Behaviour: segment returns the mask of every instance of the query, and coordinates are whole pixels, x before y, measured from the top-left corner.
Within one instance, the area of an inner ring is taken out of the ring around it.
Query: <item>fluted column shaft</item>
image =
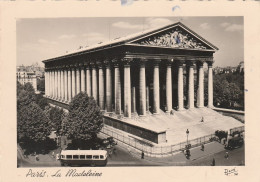
[[[85,75],[85,70],[83,66],[81,69],[81,77],[80,75],[81,79],[81,92],[85,92],[86,91],[86,87],[85,82],[86,84]]]
[[[130,64],[126,63],[124,65],[124,116],[130,118],[131,118],[131,85],[130,68]]]
[[[71,73],[72,73],[71,78],[72,76],[72,82],[71,80],[72,85],[71,83],[72,91],[72,99],[76,94],[76,77],[75,68],[72,68]]]
[[[178,110],[182,110],[184,109],[184,105],[183,92],[184,94],[183,85],[183,63],[180,62],[178,65]]]
[[[213,64],[212,62],[208,62],[208,107],[211,108],[213,107],[213,77],[212,64]]]
[[[189,82],[188,89],[188,107],[189,109],[193,109],[194,107],[194,63],[190,63],[189,66],[189,76],[188,80],[189,78],[188,84]]]
[[[112,86],[111,71],[111,66],[109,65],[107,65],[106,70],[106,108],[107,112],[112,112]]]
[[[80,77],[80,68],[76,68],[76,94],[80,93],[81,89],[81,87],[80,82],[81,84]]]
[[[132,88],[131,94],[132,92],[132,100],[131,98],[132,102],[131,104],[132,110],[132,112],[135,113],[136,111],[136,88],[134,85]]]
[[[62,68],[61,73],[61,99],[63,102],[64,98],[64,71]]]
[[[204,77],[203,64],[204,63],[200,62],[198,64],[198,83],[197,98],[197,107],[202,108],[200,107],[204,107]]]
[[[72,71],[69,67],[68,72],[68,101],[70,102],[72,98]]]
[[[168,63],[166,69],[166,105],[167,109],[166,112],[170,112],[172,109],[172,72],[171,63]]]
[[[104,73],[103,66],[99,66],[99,83],[98,81],[99,85],[99,106],[101,110],[105,110],[105,94],[104,79]]]
[[[64,71],[64,101],[67,102],[68,100],[68,71],[66,68]]]
[[[119,65],[117,64],[114,65],[115,82],[115,113],[117,114],[121,114],[121,85],[120,74]]]
[[[90,96],[92,95],[91,92],[92,88],[91,87],[91,73],[90,68],[88,65],[86,68],[86,91],[89,97]]]
[[[55,73],[55,99],[58,100],[58,70],[56,70]]]
[[[55,74],[53,73],[55,73],[53,69],[51,72],[51,97],[54,98],[55,96],[54,97],[55,93],[54,95],[55,86],[54,82]]]
[[[45,96],[48,96],[48,73],[49,73],[46,69],[45,71]]]
[[[61,70],[58,70],[58,100],[61,100]]]
[[[95,67],[93,67],[92,72],[92,95],[96,101],[98,101],[98,97],[97,86],[97,72]]]
[[[142,62],[140,64],[140,69],[139,82],[140,102],[140,111],[139,111],[141,116],[146,116],[146,78],[145,73],[146,75],[145,70],[145,64],[146,63]]]
[[[159,81],[159,64],[156,60],[154,63],[153,82],[154,87],[153,94],[154,94],[153,99],[154,99],[153,106],[153,111],[154,113],[152,114],[159,114],[160,106],[160,96]]]

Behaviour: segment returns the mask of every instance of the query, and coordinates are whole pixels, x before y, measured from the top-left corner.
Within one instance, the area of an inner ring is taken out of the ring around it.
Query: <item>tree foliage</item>
[[[50,119],[52,128],[56,130],[59,133],[62,128],[62,123],[64,119],[66,116],[66,115],[62,108],[54,107],[46,107],[45,110],[45,112],[48,118]]]
[[[228,74],[223,74],[215,75],[214,78],[214,105],[221,107],[228,108],[234,108],[234,104],[239,104],[243,109],[244,107],[244,76],[240,74],[236,73],[230,73]]]
[[[65,119],[64,124],[64,130],[66,134],[70,139],[87,140],[93,138],[95,138],[97,133],[100,131],[103,125],[102,119],[102,115],[100,111],[100,108],[98,107],[96,102],[93,97],[89,97],[86,93],[81,92],[73,98],[73,99],[69,105],[69,113],[67,118]]]
[[[36,103],[32,102],[19,108],[17,115],[17,121],[18,141],[31,140],[35,142],[46,140],[46,138],[50,135],[51,129],[50,121],[43,111],[41,109]]]
[[[46,91],[45,90],[45,79],[37,79],[37,90],[41,91],[42,92]]]

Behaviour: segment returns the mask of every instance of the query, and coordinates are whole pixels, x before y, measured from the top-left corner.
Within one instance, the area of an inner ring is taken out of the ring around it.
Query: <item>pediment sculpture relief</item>
[[[137,43],[143,45],[161,46],[165,47],[180,48],[184,48],[203,49],[207,49],[207,47],[187,33],[177,28],[176,29],[169,32],[157,35],[144,39],[141,40],[135,43]]]

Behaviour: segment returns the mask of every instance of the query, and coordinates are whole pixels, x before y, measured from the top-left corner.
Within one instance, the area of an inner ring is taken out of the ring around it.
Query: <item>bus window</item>
[[[86,159],[92,159],[92,155],[86,155]]]
[[[94,154],[93,159],[99,159],[99,155],[95,155]]]
[[[72,155],[67,155],[67,159],[72,159]]]
[[[85,159],[85,155],[80,155],[80,159]]]
[[[77,155],[73,155],[73,159],[79,159],[79,156]]]
[[[104,156],[102,155],[100,155],[100,159],[104,159]]]

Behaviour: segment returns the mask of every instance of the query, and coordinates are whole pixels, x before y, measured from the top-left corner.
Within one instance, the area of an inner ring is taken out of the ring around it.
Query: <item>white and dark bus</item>
[[[87,165],[94,166],[106,166],[107,162],[107,151],[105,150],[62,150],[60,156],[60,161],[62,166],[83,166]]]

